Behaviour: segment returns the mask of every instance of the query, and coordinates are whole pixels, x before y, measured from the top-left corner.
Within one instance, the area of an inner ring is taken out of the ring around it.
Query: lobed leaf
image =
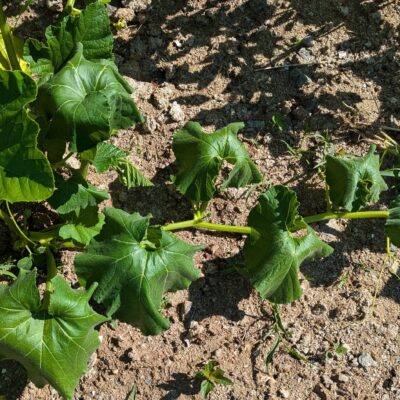
[[[181,192],[193,201],[197,202],[208,201],[212,199],[216,190],[215,186],[216,180],[220,173],[224,160],[234,166],[228,177],[222,184],[222,190],[231,187],[242,187],[249,184],[262,182],[262,176],[255,165],[251,160],[246,150],[237,137],[237,132],[244,127],[244,123],[233,123],[220,130],[210,134],[203,132],[201,125],[195,122],[189,122],[173,136],[173,150],[175,154],[178,171],[173,180]]]
[[[97,144],[97,146],[81,154],[81,159],[88,161],[90,161],[99,173],[104,173],[109,169],[117,166],[119,160],[126,157],[129,154],[110,143],[102,142]]]
[[[199,277],[199,272],[193,265],[193,255],[199,248],[188,244],[160,228],[149,229],[149,217],[143,217],[136,213],[131,215],[121,210],[107,207],[104,211],[105,217],[105,224],[99,235],[94,238],[84,253],[78,255],[75,260],[75,270],[82,285],[88,287],[95,282],[100,283],[94,294],[94,299],[106,306],[108,315],[112,316],[139,328],[146,334],[156,334],[169,327],[168,320],[164,318],[160,312],[164,292],[187,288],[191,282]]]
[[[298,202],[294,192],[283,186],[276,186],[268,190],[260,196],[258,204],[249,213],[248,223],[258,234],[249,236],[246,240],[244,248],[245,267],[239,271],[248,278],[259,292],[262,298],[267,299],[274,303],[289,303],[301,297],[302,292],[298,277],[299,268],[302,262],[319,257],[325,257],[331,254],[333,249],[318,238],[312,228],[307,225],[298,214]],[[297,236],[292,232],[302,228],[306,230],[305,236]]]
[[[24,49],[24,56],[26,61],[30,64],[30,68],[33,73],[41,76],[44,74],[50,74],[58,72],[73,55],[75,47],[78,43],[82,43],[83,49],[83,55],[87,60],[96,61],[103,59],[113,61],[113,56],[112,52],[113,44],[113,37],[110,28],[110,24],[106,8],[98,2],[89,5],[77,16],[68,15],[56,26],[48,26],[45,33],[46,39],[46,43],[42,43],[34,39],[29,39],[26,43]]]
[[[96,188],[96,187],[86,182],[86,180],[76,171],[68,180],[64,180],[60,175],[55,175],[56,183],[56,190],[50,199],[48,199],[49,204],[60,214],[68,214],[88,207],[92,207],[109,198],[109,194]]]
[[[24,107],[35,99],[37,90],[35,82],[27,75],[18,71],[0,71],[0,192],[0,200],[6,200],[10,202],[33,201],[40,201],[50,197],[54,190],[54,182],[53,173],[47,158],[37,147],[37,138],[39,131],[38,125],[28,114]]]
[[[58,275],[52,281],[54,291],[51,295],[49,307],[47,311],[41,307],[39,291],[36,286],[36,271],[22,273],[14,283],[8,286],[0,286],[0,306],[2,321],[0,328],[0,358],[13,359],[22,364],[27,371],[29,377],[39,388],[49,383],[67,399],[73,399],[73,394],[81,376],[85,373],[90,356],[100,344],[98,333],[94,330],[95,326],[106,320],[106,318],[94,312],[88,302],[95,287],[86,292],[71,289],[66,281]]]
[[[385,226],[385,232],[387,236],[395,246],[400,247],[400,196],[397,196],[391,203],[389,209],[389,215],[386,221]]]
[[[356,211],[370,203],[374,203],[378,201],[381,192],[388,189],[380,173],[380,166],[379,155],[375,154],[376,145],[371,145],[367,155],[363,157],[336,157],[329,154],[326,158],[326,181],[329,187],[329,194],[330,200],[334,209],[350,211]]]
[[[153,184],[150,180],[146,178],[140,170],[128,160],[124,158],[120,158],[117,162],[115,168],[114,168],[117,172],[119,176],[120,182],[128,189],[136,187],[146,187],[153,186]]]
[[[114,64],[106,61],[96,62],[89,61],[84,58],[82,44],[78,44],[76,53],[66,66],[44,84],[40,86],[37,103],[38,109],[48,117],[49,125],[45,137],[46,147],[52,155],[52,159],[59,159],[65,151],[66,144],[70,141],[70,150],[80,152],[90,149],[103,140],[109,139],[114,130],[130,127],[138,122],[142,122],[143,118],[138,111],[135,104],[131,98],[131,88],[118,72]]]

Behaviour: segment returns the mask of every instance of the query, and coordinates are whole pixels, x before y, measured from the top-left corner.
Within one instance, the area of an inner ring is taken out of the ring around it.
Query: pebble
[[[307,62],[311,62],[313,60],[313,56],[311,54],[309,50],[308,50],[304,47],[301,48],[297,51],[299,52],[297,52],[300,57]]]
[[[130,8],[120,8],[115,12],[114,17],[115,19],[127,22],[132,22],[135,18],[135,12]]]
[[[288,390],[284,389],[280,389],[279,391],[279,395],[283,398],[289,398],[290,394],[290,392]]]
[[[57,12],[61,12],[63,9],[63,1],[61,0],[46,0],[46,6],[52,11]]]
[[[338,381],[343,383],[347,383],[348,382],[350,378],[347,375],[343,374],[339,374],[338,377]]]
[[[290,81],[293,86],[297,88],[301,88],[301,87],[311,83],[313,81],[305,74],[304,74],[302,70],[298,68],[293,68],[292,70],[291,68],[289,75]]]
[[[338,53],[338,57],[339,59],[343,59],[347,58],[347,52],[345,51],[339,51]]]
[[[178,122],[180,122],[184,120],[185,119],[185,115],[180,105],[175,101],[174,101],[171,106],[170,111],[169,109],[169,114],[173,121]]]
[[[314,40],[312,36],[310,35],[308,35],[304,37],[301,42],[305,47],[310,48],[314,45]]]
[[[363,367],[364,368],[368,368],[376,365],[376,363],[373,359],[370,354],[366,352],[363,352],[359,355],[358,360],[359,365]]]

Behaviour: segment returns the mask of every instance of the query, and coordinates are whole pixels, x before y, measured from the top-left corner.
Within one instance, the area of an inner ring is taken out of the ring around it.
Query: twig
[[[322,62],[305,63],[289,64],[285,64],[277,66],[266,67],[254,69],[255,72],[260,71],[271,70],[285,68],[283,69],[287,69],[295,67],[305,67],[309,66],[325,64],[327,62],[322,61]]]

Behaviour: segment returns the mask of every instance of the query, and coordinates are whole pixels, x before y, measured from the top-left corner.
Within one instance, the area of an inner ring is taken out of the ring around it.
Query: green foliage
[[[78,44],[77,51],[73,58],[67,63],[65,67],[40,87],[37,102],[37,106],[49,119],[47,131],[45,135],[46,148],[50,151],[52,159],[60,159],[65,151],[66,144],[70,141],[70,150],[80,152],[90,149],[98,143],[109,138],[114,130],[129,127],[143,120],[130,96],[131,90],[129,86],[119,74],[114,64],[108,61],[94,62],[86,60],[83,56],[83,49],[82,44]]]
[[[200,393],[205,400],[213,389],[214,389],[216,384],[227,385],[233,385],[233,382],[229,379],[225,377],[225,373],[222,369],[218,368],[219,363],[216,361],[208,361],[203,368],[203,369],[196,374],[196,377],[202,379],[201,388]]]
[[[37,139],[39,128],[37,124],[28,114],[25,108],[36,96],[36,84],[32,79],[20,71],[0,71],[0,200],[6,200],[12,203],[20,201],[39,201],[48,198],[54,190],[54,179],[50,165],[44,153],[37,148]]]
[[[81,154],[81,159],[86,160],[92,162],[93,165],[98,173],[103,173],[111,168],[115,168],[118,164],[118,160],[125,158],[128,154],[124,151],[113,145],[109,143],[102,142],[97,144],[97,146]]]
[[[85,252],[77,256],[75,262],[75,269],[82,285],[87,287],[96,282],[100,283],[93,297],[96,301],[105,305],[109,315],[140,328],[146,334],[156,334],[169,327],[169,322],[159,313],[164,293],[188,287],[192,281],[199,277],[199,271],[193,267],[193,255],[199,248],[188,244],[160,228],[149,229],[149,217],[143,217],[136,213],[131,215],[121,210],[108,208],[103,211],[105,215],[105,224],[100,234],[94,238]]]
[[[381,192],[387,189],[386,184],[381,176],[379,169],[380,169],[379,155],[375,154],[376,146],[371,145],[368,154],[363,157],[356,157],[352,156],[344,157],[336,157],[331,155],[327,155],[326,160],[326,181],[329,187],[329,195],[333,208],[337,210],[356,211],[370,203],[374,203],[378,201]]]
[[[24,366],[31,380],[40,388],[48,382],[55,388],[67,399],[72,399],[74,390],[77,385],[81,375],[86,371],[88,360],[99,344],[98,333],[92,328],[107,319],[92,310],[88,303],[94,287],[87,292],[71,289],[67,283],[59,276],[52,280],[53,292],[50,296],[50,303],[47,310],[43,309],[36,283],[36,272],[22,273],[15,282],[9,286],[0,286],[0,308],[2,315],[2,323],[0,327],[0,358],[10,358],[18,361]]]
[[[386,221],[385,228],[385,232],[387,236],[391,241],[394,245],[400,247],[400,196],[397,196],[391,203],[389,209],[389,216]]]
[[[248,223],[259,235],[252,235],[247,238],[244,246],[245,268],[241,268],[240,272],[249,278],[262,297],[276,303],[289,303],[299,298],[302,293],[298,277],[299,267],[303,261],[330,255],[333,249],[318,238],[312,228],[308,226],[298,214],[298,202],[294,192],[283,186],[277,186],[268,190],[260,196],[258,203],[249,214]],[[299,229],[305,229],[305,233],[301,236],[297,236],[293,232]]]
[[[224,189],[231,187],[242,187],[249,184],[262,182],[262,176],[248,154],[244,147],[237,138],[237,132],[245,126],[241,123],[233,123],[220,130],[210,134],[204,133],[199,123],[189,122],[178,132],[173,137],[173,150],[175,154],[178,169],[177,174],[173,177],[173,181],[181,192],[194,202],[206,202],[214,197],[216,180],[220,173],[224,161],[235,166],[225,180],[220,188]]]
[[[53,73],[57,73],[72,56],[78,43],[83,44],[83,56],[88,60],[94,61],[103,60],[108,60],[113,61],[112,46],[113,48],[113,37],[110,28],[109,19],[104,5],[97,2],[90,5],[77,16],[68,15],[56,26],[49,26],[46,30],[45,34],[47,42],[45,44],[40,42],[35,39],[30,39],[25,43],[24,53],[26,61],[29,62],[31,71],[35,74],[45,77],[44,81]]]
[[[144,187],[153,186],[153,183],[144,176],[131,162],[123,158],[118,159],[115,167],[113,168],[117,171],[120,180],[123,185],[128,189],[139,186]]]

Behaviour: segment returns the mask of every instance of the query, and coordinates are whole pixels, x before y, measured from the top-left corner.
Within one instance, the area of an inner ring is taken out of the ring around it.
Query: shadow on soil
[[[182,395],[192,396],[199,395],[201,382],[199,379],[193,378],[185,374],[179,373],[172,374],[173,379],[165,383],[159,385],[159,387],[169,392],[163,396],[160,400],[172,400],[176,399]]]

